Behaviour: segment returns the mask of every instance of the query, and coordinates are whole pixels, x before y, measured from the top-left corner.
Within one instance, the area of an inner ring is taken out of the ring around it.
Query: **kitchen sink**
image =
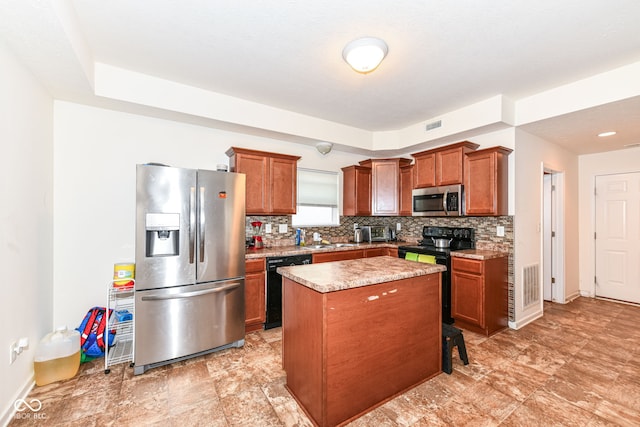
[[[352,247],[357,246],[356,244],[348,243],[338,243],[334,244],[327,244],[311,245],[307,246],[307,248],[312,249],[322,249],[333,248]]]

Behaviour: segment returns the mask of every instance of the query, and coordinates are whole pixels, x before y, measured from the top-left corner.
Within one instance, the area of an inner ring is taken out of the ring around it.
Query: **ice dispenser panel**
[[[179,256],[180,213],[147,213],[145,222],[146,236],[146,256],[148,257]]]

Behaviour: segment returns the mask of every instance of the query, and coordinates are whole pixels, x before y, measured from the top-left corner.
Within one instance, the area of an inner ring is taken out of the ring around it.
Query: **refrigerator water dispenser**
[[[179,256],[180,213],[147,213],[145,222],[146,236],[146,256],[148,257]]]

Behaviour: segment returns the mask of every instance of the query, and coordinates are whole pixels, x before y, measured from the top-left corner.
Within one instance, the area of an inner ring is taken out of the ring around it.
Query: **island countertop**
[[[389,256],[379,256],[377,257],[314,264],[280,267],[276,271],[283,276],[318,292],[325,293],[415,277],[437,273],[445,271],[447,267],[440,265],[415,262]]]

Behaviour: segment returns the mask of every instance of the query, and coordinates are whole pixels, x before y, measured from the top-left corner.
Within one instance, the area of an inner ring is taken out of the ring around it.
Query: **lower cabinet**
[[[372,248],[368,249],[364,249],[364,257],[368,258],[371,257],[381,256],[385,256],[389,254],[389,248]]]
[[[336,261],[356,259],[380,256],[386,256],[388,255],[398,257],[397,249],[385,247],[381,247],[379,248],[371,248],[354,250],[330,252],[316,253],[312,254],[312,263],[319,263]]]
[[[312,254],[312,264],[327,262],[355,259],[359,259],[364,257],[364,251],[361,249],[357,250],[341,251],[332,252],[328,252],[316,253]]]
[[[262,329],[266,318],[266,301],[265,297],[266,277],[266,269],[265,258],[245,260],[245,332],[249,332]]]
[[[456,326],[489,336],[507,327],[508,319],[508,292],[507,273],[508,265],[506,256],[483,260],[479,260],[456,257],[452,257],[451,279],[452,313]]]

